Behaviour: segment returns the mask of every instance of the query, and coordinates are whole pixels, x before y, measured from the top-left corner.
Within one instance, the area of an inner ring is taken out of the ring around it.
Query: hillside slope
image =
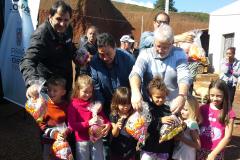
[[[153,22],[154,16],[160,11],[153,9],[139,6],[135,5],[128,4],[112,1],[112,2],[117,9],[121,11],[121,12],[131,24],[135,29],[133,32],[137,40],[139,38],[141,33],[141,28],[143,28],[142,30],[145,31],[151,31],[153,28]],[[204,13],[187,13],[189,12],[176,13],[170,12],[170,15],[169,13],[171,19],[170,24],[173,28],[175,34],[177,34],[185,32],[194,29],[199,29],[208,28],[208,25],[209,15]],[[143,22],[143,27],[142,24],[142,20]]]
[[[152,31],[153,16],[159,11],[148,8],[134,5],[115,2],[108,0],[68,0],[68,2],[74,10],[72,23],[74,28],[74,41],[78,42],[81,35],[85,33],[86,28],[91,25],[96,25],[99,29],[100,32],[109,32],[115,36],[117,43],[123,34],[129,34],[132,32],[136,40],[138,41],[141,35],[141,31]],[[171,22],[170,23],[174,30],[175,34],[183,33],[183,32],[198,28],[208,28],[208,14],[190,13],[170,13]],[[48,14],[48,10],[51,6],[51,4],[56,0],[41,0],[40,8],[39,20],[41,24],[46,18]]]
[[[68,0],[67,2],[70,4],[74,11],[73,10],[72,24],[74,28],[74,40],[76,43],[80,41],[79,40],[80,36],[84,34],[88,26],[93,25],[97,26],[99,28],[99,32],[108,32],[112,34],[117,39],[122,36],[123,33],[127,33],[129,34],[134,29],[132,26],[126,19],[118,9],[117,10],[113,4],[112,4],[110,0]],[[55,0],[41,0],[40,4],[39,21],[41,23],[45,20],[48,15],[48,11],[51,6],[51,5]]]

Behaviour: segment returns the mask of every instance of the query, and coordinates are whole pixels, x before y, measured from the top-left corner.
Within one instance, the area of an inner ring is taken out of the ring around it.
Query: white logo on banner
[[[28,5],[28,0],[12,0],[10,5],[9,0],[5,0],[5,24],[0,47],[0,66],[1,72],[2,82],[4,97],[5,98],[19,105],[23,106],[26,100],[25,95],[25,85],[23,80],[22,75],[19,69],[19,62],[23,55],[25,50],[29,45],[30,37],[33,31],[33,27],[32,18],[36,25],[39,6],[40,0],[30,0],[35,2],[30,4],[35,6],[33,10],[31,10],[31,6]],[[31,15],[35,15],[34,17]]]

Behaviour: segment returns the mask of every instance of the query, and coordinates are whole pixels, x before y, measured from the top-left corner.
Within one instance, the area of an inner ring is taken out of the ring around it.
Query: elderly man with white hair
[[[180,48],[173,46],[174,40],[174,35],[171,27],[167,24],[161,24],[154,32],[154,45],[153,47],[141,50],[139,55],[129,77],[132,94],[131,100],[133,107],[137,110],[141,108],[141,101],[143,100],[142,96],[146,101],[148,97],[146,89],[149,82],[155,75],[160,75],[164,81],[169,91],[169,95],[167,97],[166,102],[171,108],[172,113],[178,113],[184,105],[190,84],[192,82],[189,71],[188,67],[187,58],[185,52]],[[141,92],[141,88],[142,89],[143,97],[141,93]]]

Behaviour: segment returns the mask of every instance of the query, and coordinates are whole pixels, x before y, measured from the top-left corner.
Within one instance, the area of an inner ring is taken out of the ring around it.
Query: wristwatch
[[[186,101],[187,99],[187,95],[181,94],[179,94],[177,95],[183,97]]]

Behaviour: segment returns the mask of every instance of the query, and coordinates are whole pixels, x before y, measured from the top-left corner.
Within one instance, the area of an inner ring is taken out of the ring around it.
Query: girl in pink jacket
[[[93,82],[91,78],[87,75],[81,75],[77,78],[72,94],[72,99],[68,108],[68,123],[71,130],[74,131],[76,140],[76,160],[84,160],[82,159],[89,160],[103,160],[103,143],[101,138],[91,139],[93,126],[95,127],[94,130],[95,131],[94,136],[102,137],[107,135],[111,127],[110,122],[106,117],[102,111],[98,112],[102,108],[95,109],[94,113],[92,98],[93,92]],[[101,125],[97,129],[95,126],[99,124]]]

